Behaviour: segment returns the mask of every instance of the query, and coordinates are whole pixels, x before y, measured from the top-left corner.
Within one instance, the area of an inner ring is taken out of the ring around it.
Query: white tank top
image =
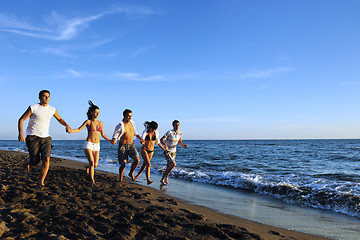
[[[51,117],[55,114],[56,110],[55,107],[48,105],[44,107],[39,104],[35,104],[30,106],[31,112],[30,118],[26,132],[27,135],[34,135],[42,138],[49,137],[49,130]]]

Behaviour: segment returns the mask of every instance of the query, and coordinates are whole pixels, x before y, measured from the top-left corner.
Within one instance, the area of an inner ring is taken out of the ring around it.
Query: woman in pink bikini
[[[90,177],[93,184],[95,184],[94,175],[94,168],[98,166],[99,157],[100,149],[100,133],[103,138],[111,143],[111,140],[104,134],[103,129],[103,123],[97,120],[100,112],[99,107],[95,105],[90,101],[89,102],[88,102],[90,106],[87,112],[88,119],[84,121],[84,122],[78,129],[73,129],[72,133],[77,133],[83,129],[86,125],[88,131],[88,135],[85,142],[84,147],[84,151],[87,158],[89,162],[89,166],[87,168],[87,173]]]

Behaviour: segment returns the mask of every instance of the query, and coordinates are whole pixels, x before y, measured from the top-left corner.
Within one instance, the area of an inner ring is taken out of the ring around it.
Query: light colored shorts
[[[87,149],[94,151],[100,151],[100,143],[94,143],[86,141],[85,142],[84,147],[82,148]]]
[[[167,162],[167,166],[171,165],[175,165],[176,164],[175,160],[176,154],[176,152],[166,151],[164,151],[164,155]]]
[[[139,156],[138,152],[134,143],[128,144],[123,144],[119,143],[118,152],[118,160],[120,165],[125,164],[128,162],[128,158],[129,156],[133,159],[137,156]]]

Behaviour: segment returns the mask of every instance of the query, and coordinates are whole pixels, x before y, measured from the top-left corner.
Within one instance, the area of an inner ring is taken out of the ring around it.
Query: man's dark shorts
[[[28,135],[26,138],[26,145],[28,149],[30,160],[30,165],[34,166],[39,164],[42,158],[46,157],[50,157],[51,153],[51,137],[41,138],[37,136],[33,135]]]
[[[118,152],[118,160],[120,165],[125,164],[128,162],[128,158],[129,156],[133,159],[137,156],[139,156],[138,152],[134,143],[128,144],[123,144],[119,143]]]

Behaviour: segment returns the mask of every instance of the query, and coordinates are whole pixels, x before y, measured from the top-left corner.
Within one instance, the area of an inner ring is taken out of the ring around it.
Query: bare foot
[[[147,185],[149,185],[153,183],[153,181],[147,181]]]
[[[136,178],[134,178],[133,174],[129,173],[128,175],[132,180],[134,183],[136,180]]]
[[[25,161],[23,165],[24,170],[27,172],[31,171],[30,170],[30,168],[29,159],[25,160]]]
[[[160,183],[163,185],[167,185],[167,184],[163,179],[159,181],[161,182]]]

